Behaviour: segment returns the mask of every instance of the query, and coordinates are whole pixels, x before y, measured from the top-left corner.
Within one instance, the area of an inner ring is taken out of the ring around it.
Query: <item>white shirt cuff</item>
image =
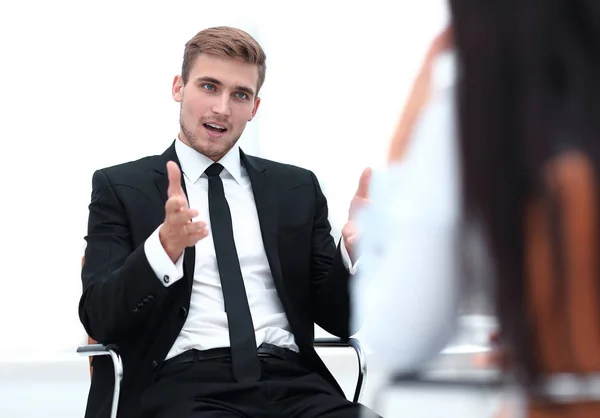
[[[345,246],[343,238],[342,237],[340,244],[340,249],[342,257],[342,261],[345,268],[349,271],[350,275],[354,275],[356,274],[358,265],[360,260],[357,260],[352,266],[352,263],[349,255]]]
[[[166,288],[179,280],[183,277],[183,262],[184,254],[182,254],[174,264],[160,243],[159,233],[160,225],[145,242],[144,249],[148,261],[156,276]]]

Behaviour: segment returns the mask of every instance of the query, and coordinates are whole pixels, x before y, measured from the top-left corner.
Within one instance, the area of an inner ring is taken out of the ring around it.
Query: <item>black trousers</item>
[[[238,383],[234,381],[231,369],[231,359],[226,357],[170,365],[166,362],[154,384],[145,391],[142,397],[143,418],[230,418],[237,417],[260,418],[370,418],[378,416],[364,406],[350,402],[341,395],[326,381],[318,374],[308,370],[299,363],[274,357],[261,357],[262,377],[260,381],[249,383]]]

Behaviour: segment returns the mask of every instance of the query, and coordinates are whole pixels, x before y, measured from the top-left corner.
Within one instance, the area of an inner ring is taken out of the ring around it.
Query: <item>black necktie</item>
[[[231,350],[233,375],[238,382],[259,380],[261,373],[253,324],[234,239],[231,216],[229,206],[225,197],[223,185],[220,174],[224,167],[220,164],[214,163],[206,169],[209,185],[208,194],[211,229],[223,293],[225,309],[227,315]]]

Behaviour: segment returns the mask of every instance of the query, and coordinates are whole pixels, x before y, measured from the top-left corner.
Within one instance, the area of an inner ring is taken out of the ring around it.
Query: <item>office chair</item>
[[[492,363],[482,363],[476,360],[479,356],[491,354],[494,349],[489,343],[489,336],[496,330],[497,324],[494,318],[476,314],[459,317],[460,328],[454,340],[433,360],[418,370],[408,373],[399,374],[389,371],[378,389],[374,393],[372,408],[377,411],[383,411],[383,399],[385,394],[391,391],[416,389],[425,390],[433,395],[436,391],[447,392],[456,390],[476,396],[503,393],[513,393],[516,389],[513,377],[507,374],[496,365]]]

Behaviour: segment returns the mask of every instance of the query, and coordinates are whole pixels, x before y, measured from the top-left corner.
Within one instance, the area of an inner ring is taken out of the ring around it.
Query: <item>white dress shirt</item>
[[[401,162],[381,170],[374,170],[370,187],[371,206],[359,216],[363,234],[360,248],[361,268],[352,284],[352,294],[356,322],[361,325],[360,339],[386,367],[397,372],[410,372],[416,370],[433,358],[448,344],[456,329],[459,294],[459,256],[457,244],[461,211],[455,123],[454,88],[454,55],[449,53],[437,59],[433,74],[433,93],[414,130],[405,159]]]
[[[222,179],[226,198],[230,207],[234,237],[255,331],[257,345],[266,342],[295,351],[299,351],[276,290],[264,248],[251,182],[246,170],[241,163],[239,147],[235,145],[219,162],[224,168],[220,175]],[[199,216],[194,220],[201,220],[207,223],[209,235],[196,244],[195,268],[190,305],[187,318],[180,333],[166,358],[171,358],[190,349],[204,350],[230,346],[227,318],[213,240],[210,231],[210,221],[208,201],[208,177],[203,172],[214,162],[177,139],[175,147],[184,177],[190,207],[199,211]],[[160,243],[158,233],[160,225],[145,243],[145,252],[150,265],[163,284],[168,287],[183,277],[183,255],[173,264]],[[344,264],[353,273],[346,249],[342,248]],[[170,279],[166,284],[162,279],[166,274]]]

